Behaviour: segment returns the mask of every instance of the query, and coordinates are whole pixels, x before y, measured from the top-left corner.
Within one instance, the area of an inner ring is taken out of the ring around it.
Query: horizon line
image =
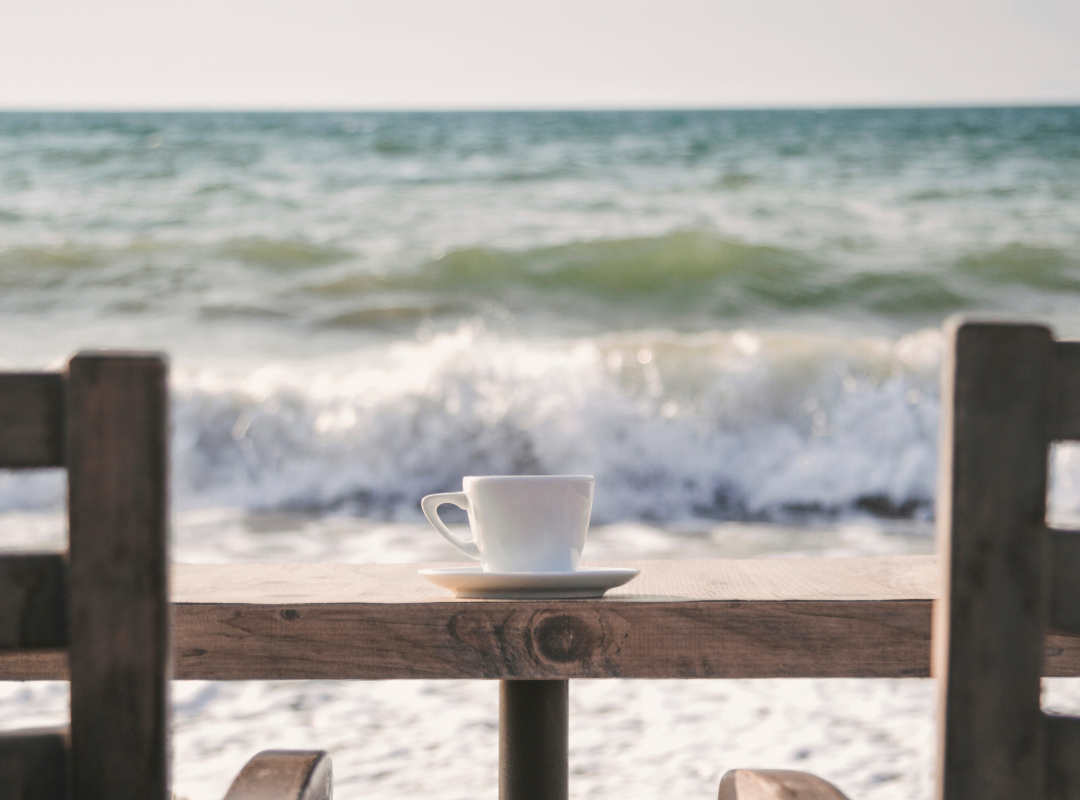
[[[481,106],[326,106],[153,106],[135,107],[113,106],[87,107],[39,106],[0,106],[0,114],[56,113],[61,114],[99,113],[112,114],[166,114],[229,113],[282,114],[449,113],[552,113],[593,112],[618,113],[626,112],[773,111],[943,110],[1043,109],[1080,107],[1080,98],[1072,100],[1039,101],[1035,100],[932,102],[864,103],[845,103],[694,105],[651,105]]]

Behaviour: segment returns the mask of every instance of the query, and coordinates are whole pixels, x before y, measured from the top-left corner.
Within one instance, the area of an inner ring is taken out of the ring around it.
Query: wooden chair
[[[168,434],[167,364],[162,357],[151,354],[82,353],[72,358],[65,373],[0,373],[0,468],[66,467],[68,480],[69,552],[13,554],[0,557],[0,649],[21,651],[29,659],[42,648],[67,648],[70,680],[70,727],[60,730],[19,732],[0,735],[0,799],[7,800],[163,800],[169,799],[168,752],[169,680],[172,668],[169,579],[167,468]],[[264,751],[250,760],[229,790],[226,800],[330,800],[332,767],[326,752]]]
[[[937,797],[942,800],[1077,800],[1080,796],[1080,718],[1044,714],[1039,706],[1046,631],[1080,634],[1080,533],[1046,528],[1045,518],[1049,445],[1055,440],[1080,440],[1080,342],[1054,341],[1051,330],[1039,325],[954,321],[947,324],[943,377],[937,513],[940,588],[934,611],[932,670],[939,683]],[[835,800],[844,796],[829,784],[808,774],[736,769],[722,777],[720,800]]]

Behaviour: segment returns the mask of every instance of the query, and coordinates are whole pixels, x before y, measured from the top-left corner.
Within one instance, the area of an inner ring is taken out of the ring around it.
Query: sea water
[[[910,110],[321,114],[0,114],[0,367],[56,367],[81,347],[154,347],[171,354],[174,557],[186,561],[319,560],[376,561],[453,560],[459,556],[421,521],[417,500],[426,493],[455,490],[466,474],[588,473],[597,476],[594,526],[585,557],[831,556],[931,551],[942,319],[959,310],[1050,321],[1061,336],[1080,335],[1080,108]],[[571,685],[573,796],[712,795],[722,769],[746,765],[813,768],[864,798],[926,797],[931,774],[933,688],[929,681],[581,681]],[[342,795],[495,797],[495,683],[177,682],[175,789],[191,800],[221,796],[234,770],[261,746],[331,748]],[[63,475],[0,472],[0,548],[62,546]],[[61,683],[0,684],[4,728],[63,719],[67,693]],[[1059,521],[1080,517],[1080,455],[1062,447],[1054,456],[1052,506]],[[1052,689],[1065,707],[1080,695],[1066,680]]]

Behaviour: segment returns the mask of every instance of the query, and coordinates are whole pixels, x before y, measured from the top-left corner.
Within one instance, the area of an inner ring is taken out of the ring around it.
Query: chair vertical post
[[[568,680],[502,680],[500,684],[500,705],[499,800],[568,800]]]
[[[70,361],[67,377],[67,452],[70,528],[70,589],[69,594],[71,706],[71,789],[75,800],[168,800],[168,682],[171,672],[167,531],[167,369],[165,359],[152,355],[79,354]]]
[[[933,669],[939,684],[938,800],[1009,800],[1042,797],[1045,784],[1045,733],[1040,706],[1040,683],[1049,582],[1043,579],[1046,547],[1045,518],[1053,349],[1050,330],[1036,325],[954,323],[947,336],[943,374],[941,436],[937,517],[941,586],[934,619]]]

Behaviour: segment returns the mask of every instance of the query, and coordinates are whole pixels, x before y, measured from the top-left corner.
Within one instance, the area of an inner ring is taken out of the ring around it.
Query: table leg
[[[568,680],[502,680],[500,684],[500,707],[499,800],[568,800]]]

